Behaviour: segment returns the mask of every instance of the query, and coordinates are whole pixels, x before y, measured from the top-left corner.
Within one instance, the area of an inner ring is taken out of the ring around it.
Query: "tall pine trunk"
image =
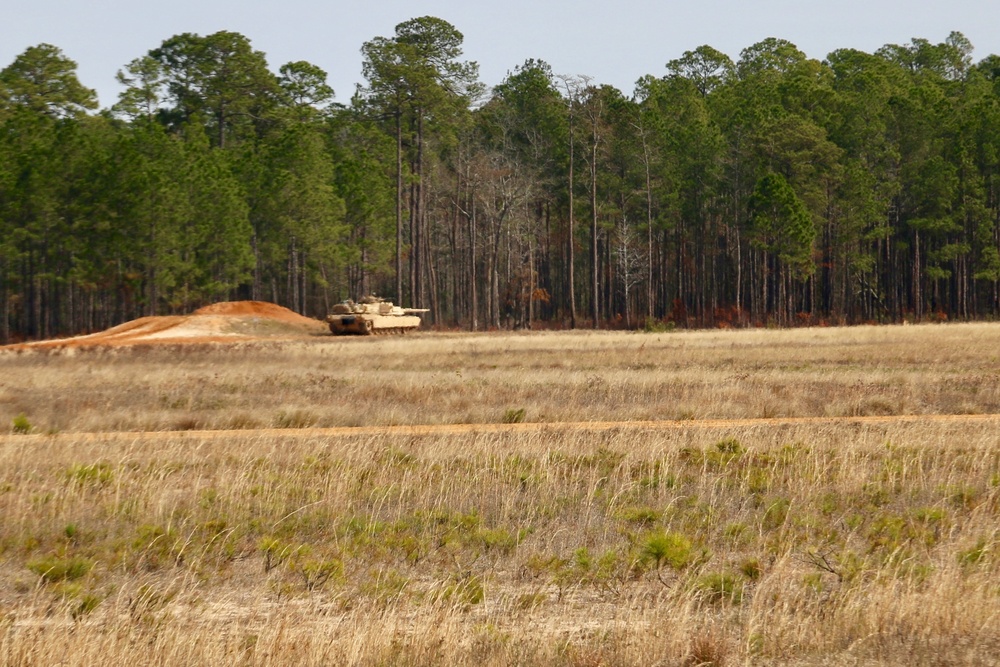
[[[395,300],[397,304],[402,304],[403,296],[402,277],[403,279],[402,260],[403,221],[402,209],[404,193],[402,168],[403,164],[402,153],[402,115],[401,110],[397,109],[396,114],[396,203],[395,211],[396,225],[395,254]]]

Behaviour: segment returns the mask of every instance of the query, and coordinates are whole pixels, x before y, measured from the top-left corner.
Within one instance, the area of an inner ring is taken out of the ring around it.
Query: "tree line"
[[[744,49],[737,61],[708,46],[698,47],[637,82],[631,96],[584,76],[557,74],[543,61],[527,60],[490,91],[479,81],[477,64],[463,59],[462,34],[443,19],[422,16],[362,45],[364,79],[347,104],[336,103],[323,70],[307,62],[288,62],[275,72],[245,36],[231,32],[174,35],[117,72],[123,90],[116,104],[98,112],[95,93],[77,81],[75,64],[53,45],[30,47],[0,73],[0,342],[98,330],[143,315],[185,312],[209,302],[231,299],[270,300],[307,315],[322,316],[341,299],[375,292],[409,306],[428,307],[434,325],[472,329],[531,327],[633,327],[668,322],[683,326],[744,326],[992,318],[1000,314],[1000,56],[973,61],[973,46],[958,32],[939,45],[919,38],[870,53],[845,48],[813,60],[786,40],[768,39]]]

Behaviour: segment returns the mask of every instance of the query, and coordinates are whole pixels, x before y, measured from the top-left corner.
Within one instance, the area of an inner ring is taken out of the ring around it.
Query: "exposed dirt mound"
[[[219,302],[196,310],[192,315],[250,316],[263,317],[286,322],[304,324],[313,324],[317,321],[300,315],[289,309],[269,302],[253,301],[236,301],[232,302]]]
[[[102,332],[70,338],[35,342],[9,346],[4,349],[65,349],[85,347],[112,347],[136,345],[220,342],[241,342],[251,340],[293,338],[328,334],[327,324],[300,315],[276,304],[256,301],[218,302],[202,308],[189,315],[146,317],[127,322]]]

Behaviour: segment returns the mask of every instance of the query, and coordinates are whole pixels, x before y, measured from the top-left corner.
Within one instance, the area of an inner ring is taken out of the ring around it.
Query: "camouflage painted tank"
[[[333,335],[345,335],[402,334],[409,330],[417,329],[421,322],[420,315],[430,309],[403,308],[395,305],[379,297],[370,296],[362,298],[358,303],[350,300],[338,304],[332,308],[332,313],[326,319]]]

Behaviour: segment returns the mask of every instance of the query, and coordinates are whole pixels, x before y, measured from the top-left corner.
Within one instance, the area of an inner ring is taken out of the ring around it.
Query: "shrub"
[[[518,537],[507,530],[502,528],[496,528],[494,529],[480,529],[476,536],[478,540],[487,551],[493,550],[502,554],[509,554],[513,552],[519,542]]]
[[[294,569],[301,579],[306,592],[319,589],[332,579],[337,580],[343,576],[344,568],[343,562],[338,559],[311,559],[307,558],[294,562]]]
[[[676,324],[672,321],[663,321],[648,317],[644,320],[643,331],[647,333],[668,333],[676,330]]]
[[[275,567],[280,564],[285,562],[291,556],[296,553],[297,548],[288,545],[273,537],[268,536],[261,539],[258,544],[258,548],[262,554],[264,559],[264,572],[268,573]]]
[[[656,532],[646,537],[640,548],[640,561],[656,570],[666,566],[675,569],[683,569],[692,563],[695,558],[692,542],[686,537],[678,533],[672,532]]]

